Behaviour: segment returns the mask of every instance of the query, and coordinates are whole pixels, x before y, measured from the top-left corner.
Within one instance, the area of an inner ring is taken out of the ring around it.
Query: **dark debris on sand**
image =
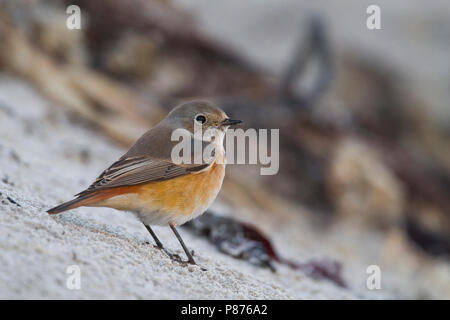
[[[215,215],[209,212],[207,212],[201,216],[183,225],[192,230],[197,234],[208,239],[219,251],[235,258],[245,260],[256,266],[267,268],[275,272],[275,262],[286,265],[293,269],[300,270],[308,276],[314,279],[325,279],[331,281],[341,287],[347,287],[341,275],[342,267],[340,262],[327,259],[319,260],[313,260],[303,263],[298,263],[282,258],[274,248],[269,238],[254,227],[250,225],[237,221],[231,218]]]

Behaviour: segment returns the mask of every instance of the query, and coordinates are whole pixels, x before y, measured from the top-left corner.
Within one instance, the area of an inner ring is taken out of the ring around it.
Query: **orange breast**
[[[140,218],[145,224],[150,225],[156,224],[163,225],[169,223],[182,224],[196,217],[205,211],[213,202],[221,188],[225,172],[224,156],[219,154],[221,162],[215,162],[206,170],[164,181],[146,183],[146,184],[116,188],[105,190],[100,192],[94,197],[90,198],[88,202],[81,205],[94,206],[102,206],[114,208],[119,210],[132,211],[136,212]]]
[[[160,211],[164,211],[172,214],[183,215],[191,215],[199,214],[208,208],[217,195],[221,187],[225,171],[225,165],[213,163],[208,170],[198,173],[184,176],[160,182],[154,182],[142,185],[136,191],[140,200],[140,205],[146,206],[150,209],[154,208]]]

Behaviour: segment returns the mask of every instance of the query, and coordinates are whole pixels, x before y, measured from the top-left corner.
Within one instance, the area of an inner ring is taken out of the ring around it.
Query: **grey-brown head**
[[[164,123],[169,125],[172,127],[183,128],[191,132],[194,132],[194,124],[201,125],[203,130],[214,129],[218,129],[224,132],[229,126],[241,123],[241,120],[233,120],[228,117],[223,110],[213,105],[212,103],[204,101],[191,101],[178,106],[171,111],[163,121]]]

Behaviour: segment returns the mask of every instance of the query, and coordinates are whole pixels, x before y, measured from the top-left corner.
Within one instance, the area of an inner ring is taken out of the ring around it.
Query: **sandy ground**
[[[283,256],[301,262],[323,257],[335,259],[343,263],[343,277],[349,289],[341,288],[326,280],[315,280],[300,272],[278,265],[276,273],[256,267],[245,261],[237,260],[220,253],[204,239],[196,236],[186,229],[180,231],[188,246],[195,250],[197,262],[208,271],[203,271],[197,266],[183,266],[170,260],[165,254],[146,242],[153,242],[145,228],[132,214],[104,208],[81,208],[55,216],[49,216],[45,210],[70,198],[76,193],[87,187],[98,174],[124,152],[80,122],[67,116],[58,106],[49,103],[24,82],[0,74],[0,298],[78,299],[335,299],[382,298],[450,298],[450,266],[447,261],[437,262],[428,258],[421,259],[400,239],[389,239],[356,226],[336,224],[328,230],[316,231],[297,207],[286,223],[280,224],[281,218],[273,219],[272,213],[239,213],[245,220],[256,221],[268,233]],[[369,291],[366,286],[366,267],[372,264],[380,265],[383,271],[382,290]],[[168,249],[183,255],[182,250],[169,228],[155,227],[155,231]],[[81,272],[81,290],[69,290],[66,284],[68,278],[67,267],[77,265]],[[217,200],[212,207],[219,212],[224,204]]]
[[[184,229],[179,230],[189,247],[195,250],[197,262],[208,271],[192,266],[186,267],[172,261],[163,253],[146,243],[152,240],[144,227],[132,214],[99,208],[81,208],[56,216],[47,216],[46,209],[67,200],[87,186],[106,167],[124,152],[80,122],[67,116],[60,107],[49,103],[24,82],[0,74],[0,298],[77,299],[182,299],[265,299],[450,298],[450,262],[425,257],[396,233],[386,236],[349,224],[335,224],[330,229],[314,232],[299,207],[287,223],[276,225],[269,213],[250,213],[242,219],[257,221],[271,237],[284,256],[302,262],[315,258],[330,257],[342,262],[344,280],[348,283],[349,289],[339,288],[329,281],[312,279],[299,272],[277,265],[277,273],[255,267],[244,261],[237,260],[220,253],[207,242]],[[365,10],[370,1],[353,1],[333,5],[319,1],[315,2],[285,1],[283,7],[276,1],[250,1],[244,6],[234,0],[212,5],[207,1],[178,0],[197,16],[203,29],[275,74],[283,70],[301,33],[306,18],[312,11],[324,15],[337,51],[357,50],[359,54],[390,62],[429,101],[432,114],[437,121],[448,122],[449,69],[447,65],[449,24],[447,0],[433,2],[434,6],[421,7],[419,1],[380,2],[382,10],[382,30],[373,32],[365,29]],[[380,265],[382,272],[382,290],[370,291],[366,288],[366,267],[373,264]],[[154,228],[169,250],[182,254],[181,248],[169,228]],[[81,272],[81,290],[67,289],[67,267],[78,265]],[[217,201],[212,207],[220,209],[221,203]],[[260,26],[271,25],[269,29]]]
[[[208,271],[203,271],[197,266],[184,266],[172,261],[162,252],[145,242],[152,241],[144,226],[131,214],[103,208],[82,208],[56,216],[49,216],[45,210],[65,200],[84,188],[109,164],[124,152],[79,124],[74,125],[62,111],[48,103],[23,82],[2,76],[0,80],[0,292],[0,298],[113,299],[151,299],[155,298],[170,299],[233,299],[356,298],[355,294],[348,290],[339,288],[327,281],[316,281],[281,266],[277,273],[255,267],[244,261],[237,260],[219,253],[205,241],[182,229],[184,240],[195,250],[198,263]],[[67,268],[72,265],[79,266],[81,273],[81,290],[71,290],[67,288]],[[170,250],[183,254],[177,241],[168,228],[154,228],[161,239]]]

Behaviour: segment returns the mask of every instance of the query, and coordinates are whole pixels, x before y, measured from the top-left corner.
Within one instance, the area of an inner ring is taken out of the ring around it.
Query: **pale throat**
[[[224,143],[225,133],[228,128],[228,127],[223,128],[210,127],[203,132],[201,140],[205,142],[211,143],[213,146],[217,148],[224,153],[224,149],[223,145]],[[195,133],[194,136],[195,138]]]

